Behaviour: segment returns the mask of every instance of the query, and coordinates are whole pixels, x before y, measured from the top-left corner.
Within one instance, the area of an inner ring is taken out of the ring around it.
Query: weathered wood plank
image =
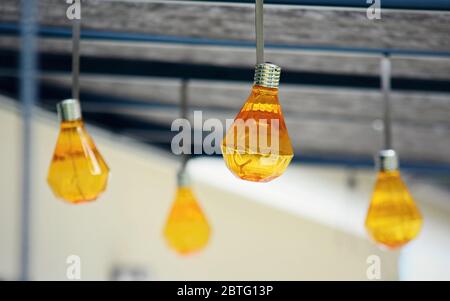
[[[280,98],[285,114],[294,118],[298,117],[310,119],[341,119],[355,122],[355,126],[361,123],[370,124],[375,120],[381,118],[383,110],[383,101],[379,91],[344,89],[333,88],[323,89],[316,87],[284,85],[280,88]],[[155,101],[175,105],[179,103],[180,81],[176,80],[111,77],[83,76],[81,80],[81,88],[85,91],[110,95],[126,99],[131,99],[151,103]],[[437,93],[392,92],[392,107],[394,120],[400,124],[426,127],[442,127],[450,131],[450,95]],[[189,88],[190,104],[197,107],[222,109],[232,111],[239,110],[247,97],[251,88],[251,81],[247,84],[214,82],[208,81],[190,81]],[[70,77],[61,75],[53,76],[48,75],[44,77],[47,82],[70,88]]]
[[[307,87],[290,86],[281,88],[280,96],[293,143],[301,154],[340,154],[350,156],[370,156],[382,145],[381,132],[373,127],[374,122],[381,117],[382,101],[379,93],[367,91],[358,91],[334,89],[326,90],[311,89]],[[405,159],[412,160],[443,162],[450,163],[448,152],[450,148],[450,100],[448,96],[436,95],[411,95],[407,93],[393,93],[393,126],[395,146]],[[90,77],[83,77],[80,84],[84,91],[103,93],[120,97],[130,97],[136,100],[152,103],[156,98],[159,102],[176,105],[179,100],[179,81],[149,80],[97,79]],[[190,104],[202,110],[205,118],[217,118],[223,121],[227,118],[234,118],[249,93],[250,85],[203,82],[192,82],[189,90]],[[174,118],[178,118],[179,110],[175,105],[172,109],[162,108],[152,108],[147,110],[140,108],[119,108],[106,111],[158,123],[169,126]],[[69,87],[70,82],[68,77],[46,77],[45,81]],[[100,109],[89,106],[90,110],[97,111]]]
[[[367,19],[365,11],[333,9],[314,9],[274,7],[267,6],[265,13],[266,42],[274,43],[329,46],[376,48],[390,48],[450,51],[450,13],[390,11],[384,11],[381,20],[372,21]],[[181,5],[177,3],[160,4],[140,2],[133,3],[101,1],[84,1],[82,17],[83,27],[88,29],[182,36],[253,41],[254,37],[253,8],[248,6],[240,7],[209,5]],[[39,4],[40,12],[39,19],[41,24],[55,26],[68,26],[69,22],[65,16],[66,3],[58,0],[40,0]],[[18,6],[19,1],[3,0],[0,4],[0,21],[17,21],[19,15]]]
[[[86,56],[146,60],[159,60],[169,62],[184,62],[215,65],[220,66],[231,66],[246,67],[253,66],[255,62],[255,54],[253,49],[218,47],[174,45],[135,43],[123,43],[87,40],[81,42],[81,55]],[[267,60],[280,65],[283,69],[330,73],[364,75],[379,75],[379,59],[374,57],[324,55],[316,53],[294,52],[271,50],[266,50]],[[450,59],[444,58],[394,58],[392,60],[392,75],[406,78],[439,79],[450,79]],[[44,52],[57,53],[71,53],[71,44],[70,40],[47,39],[39,39],[39,49]],[[0,37],[0,48],[9,49],[20,49],[19,39],[14,37]]]
[[[369,124],[360,124],[356,127],[354,122],[339,120],[314,120],[286,118],[286,122],[295,152],[299,156],[339,156],[350,157],[354,156],[369,157],[374,155],[382,146],[382,134]],[[401,159],[410,161],[450,163],[448,152],[450,148],[450,131],[437,131],[433,129],[400,125],[394,122],[393,126],[394,142],[395,149],[399,152]],[[160,110],[156,109],[146,110],[121,109],[119,114],[154,123],[159,122],[164,125],[169,126],[178,115],[178,110]],[[233,118],[234,114],[225,114],[215,111],[203,110],[203,119],[216,118],[224,122],[226,118]],[[138,133],[140,137],[147,137],[146,142],[161,142],[153,140],[153,134],[150,130],[147,136],[141,128]],[[130,133],[130,129],[124,129],[125,133]],[[189,118],[194,117],[190,114]]]

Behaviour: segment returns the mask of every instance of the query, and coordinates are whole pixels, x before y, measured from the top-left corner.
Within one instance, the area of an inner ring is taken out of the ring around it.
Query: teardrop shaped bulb
[[[267,64],[258,65],[255,75],[255,82],[250,95],[223,139],[221,147],[224,160],[228,168],[238,177],[245,180],[260,182],[268,182],[280,176],[286,169],[293,157],[293,150],[278,98],[278,82],[280,69],[277,65]]]
[[[195,198],[190,186],[186,185],[179,185],[177,189],[176,196],[168,217],[164,230],[164,236],[169,246],[179,253],[179,254],[186,255],[200,251],[206,246],[209,240],[211,230],[208,222],[198,203]]]
[[[423,222],[421,214],[402,179],[398,170],[381,170],[378,174],[370,206],[367,215],[365,223],[368,232],[374,241],[390,249],[395,249],[401,247],[411,241],[419,234]]]
[[[82,119],[78,101],[70,99],[62,102],[58,104],[58,111],[61,120],[60,131],[57,142],[48,173],[47,181],[54,194],[58,197],[70,203],[76,204],[95,200],[106,188],[109,173],[109,169],[86,130]]]

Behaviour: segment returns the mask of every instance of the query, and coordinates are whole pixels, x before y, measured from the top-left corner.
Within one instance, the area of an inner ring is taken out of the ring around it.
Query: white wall
[[[179,256],[167,248],[162,236],[162,228],[174,195],[177,162],[175,158],[152,148],[107,133],[89,125],[88,129],[109,165],[112,173],[107,192],[95,203],[73,206],[55,199],[46,183],[46,174],[58,132],[58,125],[55,116],[36,110],[33,126],[35,136],[33,177],[31,267],[32,280],[66,280],[67,255],[76,254],[82,258],[82,280],[108,280],[113,266],[138,266],[148,270],[152,280],[321,280],[366,279],[367,257],[372,254],[380,255],[382,265],[382,279],[393,280],[398,278],[398,252],[383,252],[368,241],[361,229],[350,229],[362,220],[367,203],[365,195],[369,195],[373,178],[370,172],[357,173],[359,185],[356,192],[346,187],[347,171],[299,166],[290,168],[295,180],[297,169],[303,178],[318,177],[331,185],[322,187],[328,197],[335,193],[337,203],[330,212],[330,200],[321,200],[322,191],[313,192],[310,183],[303,182],[303,197],[267,189],[270,200],[250,194],[243,188],[229,189],[229,178],[214,179],[214,170],[205,171],[201,161],[191,162],[190,170],[194,175],[195,192],[212,225],[213,236],[209,245],[202,253],[187,258]],[[12,105],[0,98],[0,135],[2,143],[0,161],[0,278],[17,279],[19,269],[20,195],[20,115]],[[309,203],[324,202],[322,208],[326,215],[316,214],[303,198],[312,195],[318,196]],[[449,211],[438,210],[443,216],[441,229],[448,229]],[[342,215],[348,211],[350,222],[342,223]],[[292,176],[286,176],[289,187],[292,180]]]

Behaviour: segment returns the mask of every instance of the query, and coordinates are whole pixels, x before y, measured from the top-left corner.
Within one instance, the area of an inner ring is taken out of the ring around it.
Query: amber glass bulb
[[[251,94],[235,119],[224,138],[221,146],[224,159],[227,166],[237,177],[246,180],[258,182],[268,182],[281,175],[285,170],[293,157],[293,149],[288,134],[278,97],[278,89],[254,85]],[[273,147],[277,141],[278,146],[274,151]],[[243,130],[238,128],[245,125]],[[271,122],[275,120],[278,124]]]
[[[87,132],[81,119],[78,120],[61,122],[60,131],[53,157],[50,166],[47,179],[50,186],[56,196],[70,203],[81,203],[95,200],[106,188],[109,173],[109,169]]]
[[[380,171],[378,175],[369,209],[367,215],[365,224],[368,232],[374,241],[390,249],[398,248],[404,245],[416,237],[420,231],[423,222],[422,217],[414,201],[402,179],[398,170],[391,171]]]
[[[180,186],[177,190],[175,199],[169,214],[164,230],[164,235],[170,247],[180,254],[185,255],[197,252],[204,248],[208,243],[210,235],[210,227],[207,220],[194,196],[190,187],[188,186]]]

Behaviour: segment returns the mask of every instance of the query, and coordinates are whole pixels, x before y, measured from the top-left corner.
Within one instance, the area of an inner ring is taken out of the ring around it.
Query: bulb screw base
[[[190,186],[191,182],[190,178],[186,171],[183,169],[184,170],[180,170],[177,174],[177,183],[178,187],[181,187]]]
[[[255,70],[254,85],[256,85],[265,87],[270,88],[278,88],[279,84],[281,69],[280,67],[274,64],[270,63],[264,63],[256,65]]]
[[[385,149],[387,150],[382,150],[378,153],[377,160],[377,166],[379,171],[393,171],[398,170],[399,165],[399,161],[397,155],[395,151],[391,149]]]
[[[56,104],[59,119],[61,122],[68,121],[72,121],[81,120],[82,118],[81,111],[81,107],[79,101],[76,99],[67,99],[60,102]]]

